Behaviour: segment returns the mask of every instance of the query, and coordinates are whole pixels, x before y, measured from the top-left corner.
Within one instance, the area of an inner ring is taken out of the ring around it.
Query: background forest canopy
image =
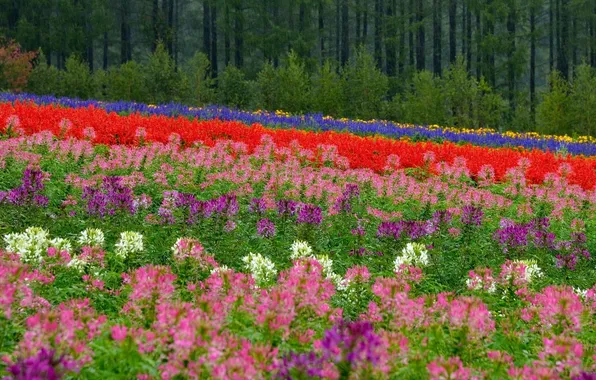
[[[596,135],[596,0],[150,0],[0,0],[0,89],[85,98],[161,103],[175,101],[192,105],[219,104],[248,109],[282,110],[293,113],[315,112],[337,117],[395,120],[399,122],[477,128],[487,127],[503,130],[533,130],[553,134]]]

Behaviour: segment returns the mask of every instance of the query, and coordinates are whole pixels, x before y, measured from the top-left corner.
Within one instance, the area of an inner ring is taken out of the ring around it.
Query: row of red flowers
[[[211,147],[217,140],[228,139],[245,143],[251,150],[260,143],[263,135],[269,135],[278,146],[288,146],[294,139],[304,148],[315,150],[319,144],[337,146],[338,153],[348,159],[351,168],[369,168],[379,172],[384,169],[390,155],[399,155],[401,167],[423,167],[425,153],[433,152],[436,161],[452,162],[457,157],[465,158],[470,171],[475,175],[485,165],[492,165],[498,180],[504,179],[508,169],[517,166],[521,158],[527,158],[531,164],[526,173],[526,178],[533,183],[541,183],[547,173],[556,172],[564,162],[571,167],[570,183],[581,185],[584,189],[593,189],[596,185],[596,159],[581,157],[562,157],[548,152],[506,148],[493,148],[454,144],[449,142],[440,143],[401,141],[378,137],[364,137],[342,132],[325,132],[319,133],[296,130],[269,129],[257,124],[248,126],[239,122],[205,121],[159,116],[142,116],[137,114],[122,116],[95,108],[72,109],[55,106],[41,106],[20,103],[14,104],[2,103],[0,107],[0,130],[6,129],[10,118],[18,117],[19,128],[27,134],[48,130],[58,136],[64,133],[64,124],[70,125],[65,135],[83,138],[85,128],[92,127],[96,134],[94,142],[100,144],[135,144],[138,140],[135,136],[138,129],[143,128],[146,132],[145,141],[166,142],[172,133],[177,133],[184,142],[201,141]]]

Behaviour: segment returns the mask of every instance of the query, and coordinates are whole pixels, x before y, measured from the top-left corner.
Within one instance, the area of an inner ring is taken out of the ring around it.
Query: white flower
[[[322,267],[323,274],[325,275],[326,279],[330,280],[335,285],[338,290],[346,290],[349,284],[347,280],[346,280],[341,276],[333,272],[333,260],[326,255],[317,255],[315,258],[319,263]]]
[[[220,265],[220,266],[213,268],[210,273],[212,274],[216,273],[229,271],[231,270],[228,266],[224,265]]]
[[[312,252],[312,249],[307,242],[303,241],[294,241],[294,242],[291,247],[292,254],[290,256],[292,260],[294,260],[311,256]]]
[[[61,238],[54,238],[49,241],[49,247],[51,247],[55,248],[58,252],[62,252],[65,251],[69,253],[72,252],[72,246],[71,242],[67,239]]]
[[[144,248],[143,241],[143,237],[140,233],[129,231],[121,232],[120,239],[115,246],[115,254],[122,258],[126,258],[129,254],[138,253],[142,252]]]
[[[81,246],[102,247],[105,240],[104,233],[99,229],[89,228],[81,232],[79,236],[78,242]]]
[[[429,264],[429,257],[428,252],[425,245],[418,243],[408,243],[402,250],[402,255],[397,257],[394,262],[395,270],[396,272],[399,271],[401,266],[405,264],[406,265],[425,266]]]
[[[249,270],[253,277],[257,285],[262,286],[272,282],[276,279],[277,271],[274,264],[270,259],[265,257],[260,254],[255,254],[251,252],[241,260],[245,263],[245,267]]]
[[[87,262],[76,257],[73,257],[67,265],[67,267],[76,269],[78,271],[82,273],[84,270],[87,264]]]
[[[524,264],[526,268],[525,273],[525,279],[528,283],[532,281],[534,278],[538,278],[543,276],[543,274],[541,270],[538,266],[536,260],[521,260],[516,262],[523,264]]]
[[[478,278],[468,278],[466,281],[466,285],[468,289],[476,291],[483,291],[484,289],[484,283],[481,278],[476,277]],[[486,289],[487,292],[491,294],[495,292],[496,292],[496,286],[495,282],[492,282],[488,289]]]
[[[39,227],[29,227],[22,233],[11,233],[4,236],[4,240],[6,244],[6,250],[9,252],[13,252],[19,255],[22,261],[26,263],[39,264],[42,259],[42,255],[46,253],[49,245],[49,233],[45,230]]]
[[[573,290],[581,299],[585,299],[587,296],[588,291],[586,288],[586,290],[574,287]]]

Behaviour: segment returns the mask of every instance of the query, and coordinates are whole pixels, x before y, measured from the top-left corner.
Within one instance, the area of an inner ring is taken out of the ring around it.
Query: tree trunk
[[[244,23],[243,4],[240,0],[235,10],[234,29],[235,58],[235,63],[238,68],[242,68],[244,65]]]
[[[356,45],[359,46],[361,42],[361,15],[360,6],[361,8],[360,0],[355,0],[355,7],[354,7],[356,23]]]
[[[386,7],[387,25],[386,29],[387,31],[387,35],[385,40],[386,62],[386,72],[388,76],[395,76],[396,72],[397,61],[396,38],[396,23],[395,19],[396,9],[396,0],[389,0]]]
[[[509,12],[507,20],[507,30],[509,37],[509,44],[508,77],[508,84],[509,100],[512,112],[515,110],[515,92],[516,76],[515,63],[513,59],[516,49],[516,30],[517,16],[516,11],[517,5],[515,0],[511,0],[510,3]]]
[[[361,42],[365,47],[367,43],[368,29],[368,2],[366,1],[364,5],[364,10],[362,16],[362,29]]]
[[[167,45],[168,51],[171,57],[173,57],[174,53],[174,38],[173,40],[174,32],[174,0],[169,0],[168,3],[168,26],[167,41]]]
[[[102,67],[104,71],[108,69],[108,46],[109,48],[108,32],[104,30],[103,37],[103,45],[102,43],[103,50],[103,54]]]
[[[383,57],[382,53],[383,33],[383,16],[382,0],[375,0],[375,26],[374,49],[374,56],[377,67],[382,70],[383,68]]]
[[[532,123],[533,125],[535,123],[536,83],[536,9],[533,4],[530,8],[530,111]]]
[[[212,62],[211,47],[211,21],[210,0],[204,0],[203,5],[203,51],[207,56],[210,62]]]
[[[417,35],[416,58],[416,62],[417,70],[421,71],[425,70],[426,66],[425,57],[426,59],[425,40],[425,36],[424,13],[424,1],[417,1]]]
[[[319,0],[318,5],[318,23],[319,43],[321,63],[325,60],[325,34],[324,11],[324,0]]]
[[[131,33],[129,21],[130,13],[129,4],[129,0],[122,0],[121,17],[120,39],[121,57],[121,63],[124,64],[132,59],[131,48],[131,43],[130,39]]]
[[[280,24],[279,21],[279,5],[278,0],[273,0],[273,13],[274,25],[278,26]],[[279,54],[278,47],[276,46],[274,47],[273,56],[273,64],[276,69],[279,65]]]
[[[466,6],[466,23],[467,21],[466,30],[466,47],[467,45],[466,53],[467,71],[470,72],[472,64],[472,13],[469,6]]]
[[[406,24],[407,17],[406,12],[405,0],[400,0],[400,7],[399,30],[399,52],[398,71],[400,75],[404,72],[406,59]]]
[[[218,75],[218,65],[217,42],[217,5],[215,3],[211,8],[211,57],[212,74],[215,79]]]
[[[549,0],[549,67],[551,72],[555,66],[554,62],[555,52],[555,39],[554,30],[555,24],[553,8],[554,7],[553,0]]]
[[[435,74],[439,75],[442,71],[442,0],[433,0],[433,69]]]
[[[335,43],[336,47],[336,62],[340,62],[341,39],[341,1],[343,0],[336,0],[336,39]]]
[[[455,62],[457,53],[456,35],[457,23],[456,25],[457,15],[457,0],[449,0],[449,59],[450,63]],[[464,18],[464,22],[462,23],[462,27],[465,27],[465,12],[462,12]],[[462,30],[462,36],[466,34]],[[465,7],[465,4],[462,5]]]
[[[408,35],[409,41],[409,63],[412,68],[415,64],[415,51],[416,51],[414,39],[414,32],[416,21],[416,17],[415,0],[410,0],[409,5],[410,18],[409,27],[409,37]]]
[[[560,29],[560,44],[561,48],[559,52],[558,59],[558,68],[562,75],[564,79],[569,79],[569,67],[567,55],[568,45],[569,41],[568,24],[568,0],[561,0],[560,11],[560,20],[561,24]]]
[[[481,78],[482,74],[482,34],[481,30],[482,25],[481,20],[481,10],[476,8],[476,13],[475,18],[476,16],[476,76],[478,81]]]
[[[156,52],[155,51],[157,47],[157,44],[160,39],[160,34],[158,22],[159,8],[159,0],[153,0],[152,3],[152,14],[151,14],[153,33],[153,37],[151,46],[152,52]]]
[[[225,24],[224,31],[224,66],[226,67],[230,64],[231,58],[231,46],[230,31],[231,27],[230,16],[230,7],[229,0],[226,0],[224,6],[224,26]]]
[[[347,0],[342,0],[342,47],[341,62],[342,66],[347,64],[349,60],[349,53],[350,55],[349,46],[349,9],[348,5],[349,1]]]

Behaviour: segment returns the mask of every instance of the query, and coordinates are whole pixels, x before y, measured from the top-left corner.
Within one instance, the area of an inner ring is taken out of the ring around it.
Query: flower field
[[[416,142],[330,130],[319,132],[216,118],[195,119],[188,115],[116,112],[99,104],[75,105],[45,101],[26,102],[4,98],[0,115],[0,377],[23,379],[41,378],[126,379],[304,379],[309,378],[342,379],[590,379],[596,377],[596,264],[590,255],[596,251],[596,161],[588,151],[566,156],[546,149],[460,145],[458,141]],[[589,148],[593,141],[572,142]]]

